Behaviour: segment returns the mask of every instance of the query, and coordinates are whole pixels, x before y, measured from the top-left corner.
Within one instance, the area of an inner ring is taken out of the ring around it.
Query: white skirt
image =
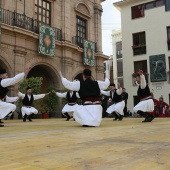
[[[84,105],[78,105],[75,110],[74,115],[75,120],[80,124],[83,125],[96,126],[100,126],[100,125],[102,118],[102,106],[100,105],[88,105],[82,106]]]
[[[63,116],[64,114],[64,113],[68,112],[72,114],[69,116],[73,116],[74,118],[74,112],[76,108],[78,105],[79,104],[72,105],[72,106],[67,104],[63,107],[62,112]]]
[[[23,118],[25,114],[29,115],[33,114],[37,114],[38,112],[38,110],[33,107],[28,108],[28,107],[23,106],[21,109],[22,114]]]
[[[124,114],[123,110],[125,106],[125,102],[123,101],[120,102],[115,104],[110,105],[112,106],[107,107],[109,108],[105,111],[110,114],[114,112],[118,112],[120,115],[124,115]]]
[[[145,100],[138,103],[133,109],[134,112],[136,112],[140,110],[140,111],[147,112],[152,112],[154,109],[154,104],[153,99],[147,99],[149,100]]]
[[[2,119],[7,116],[10,112],[14,112],[16,110],[16,106],[13,104],[4,102],[0,100],[0,119]]]

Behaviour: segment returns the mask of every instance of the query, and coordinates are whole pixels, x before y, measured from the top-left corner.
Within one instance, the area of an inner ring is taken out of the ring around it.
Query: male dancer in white
[[[83,103],[83,105],[78,105],[75,110],[74,115],[75,120],[80,124],[86,127],[87,126],[100,126],[100,125],[102,118],[102,108],[100,100],[100,90],[104,90],[105,89],[109,86],[110,82],[108,78],[105,79],[105,83],[104,81],[96,81],[92,80],[91,75],[91,70],[87,69],[86,68],[83,72],[83,81],[79,81],[71,82],[66,79],[67,78],[62,77],[62,73],[60,72],[59,72],[61,77],[62,83],[63,84],[65,88],[70,89],[68,90],[78,91],[80,97]]]
[[[75,108],[79,105],[77,103],[77,99],[81,97],[79,96],[78,92],[72,91],[71,90],[68,92],[61,93],[53,91],[52,91],[53,93],[57,95],[57,96],[62,98],[66,98],[68,103],[64,106],[62,110],[62,114],[67,117],[66,121],[68,121],[73,117],[75,117],[73,116],[75,115],[71,116],[70,117],[69,112],[72,112],[74,114],[74,112]]]
[[[19,82],[24,79],[25,74],[24,72],[16,75],[16,76],[12,78],[8,78],[8,75],[5,69],[1,69],[0,72],[0,119],[2,119],[8,115],[9,114],[14,112],[16,108],[17,107],[13,104],[9,103],[6,102],[12,101],[13,102],[14,101],[18,98],[15,98],[15,100],[10,100],[7,96],[8,88],[6,87],[11,86]],[[0,124],[0,127],[2,127],[5,125]]]
[[[116,119],[122,120],[123,118],[124,113],[123,111],[125,104],[125,103],[122,99],[122,95],[121,97],[122,91],[122,87],[121,89],[119,82],[117,86],[118,86],[118,89],[116,89],[115,84],[111,83],[110,86],[110,91],[101,91],[101,93],[107,96],[111,96],[110,97],[113,103],[111,106],[110,105],[106,111],[107,113],[112,114],[112,112],[115,116],[115,119],[113,120],[118,120]]]
[[[32,105],[35,99],[36,100],[43,98],[50,93],[44,94],[34,95],[33,96],[31,87],[27,87],[26,92],[26,94],[24,94],[18,91],[18,95],[22,100],[23,105],[21,109],[22,114],[23,118],[23,122],[26,122],[26,118],[27,119],[31,122],[32,120],[31,119],[33,115],[33,114],[37,114],[38,112],[38,110],[33,107],[32,106]]]

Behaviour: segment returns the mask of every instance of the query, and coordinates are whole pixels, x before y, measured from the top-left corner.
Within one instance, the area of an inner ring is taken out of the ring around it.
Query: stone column
[[[14,73],[15,75],[24,71],[25,69],[25,57],[27,53],[24,49],[19,49],[15,48],[14,51]]]
[[[101,5],[97,4],[95,4],[94,7],[94,28],[95,38],[95,42],[97,42],[97,51],[100,51],[101,53],[102,49],[102,40],[101,25],[101,21],[102,9]]]

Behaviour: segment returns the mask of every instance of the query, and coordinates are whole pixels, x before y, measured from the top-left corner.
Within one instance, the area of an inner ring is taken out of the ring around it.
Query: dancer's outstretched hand
[[[19,93],[19,88],[16,88],[16,93]]]
[[[57,93],[53,90],[52,89],[52,93],[56,94]]]
[[[45,94],[48,95],[52,92],[48,92],[48,93]]]
[[[59,73],[59,74],[62,79],[62,74],[60,70]]]
[[[119,90],[120,87],[120,83],[118,81],[117,86]]]

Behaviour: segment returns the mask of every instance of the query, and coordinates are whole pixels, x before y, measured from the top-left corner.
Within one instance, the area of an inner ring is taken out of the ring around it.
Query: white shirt
[[[41,94],[37,95],[33,95],[34,100],[37,100],[45,97],[45,94]],[[20,92],[18,92],[18,96],[22,98],[22,100],[25,96],[26,95]],[[30,101],[31,95],[29,95],[27,94]]]
[[[79,91],[80,87],[80,81],[71,82],[65,78],[63,76],[62,78],[62,83],[65,88],[73,91]],[[97,80],[100,90],[104,90],[109,86],[110,82],[108,78],[106,78],[105,81],[99,81]]]
[[[16,77],[3,79],[1,81],[1,86],[3,87],[7,87],[15,84],[19,82],[24,79],[25,73],[23,72],[24,73],[20,73],[15,76]]]

